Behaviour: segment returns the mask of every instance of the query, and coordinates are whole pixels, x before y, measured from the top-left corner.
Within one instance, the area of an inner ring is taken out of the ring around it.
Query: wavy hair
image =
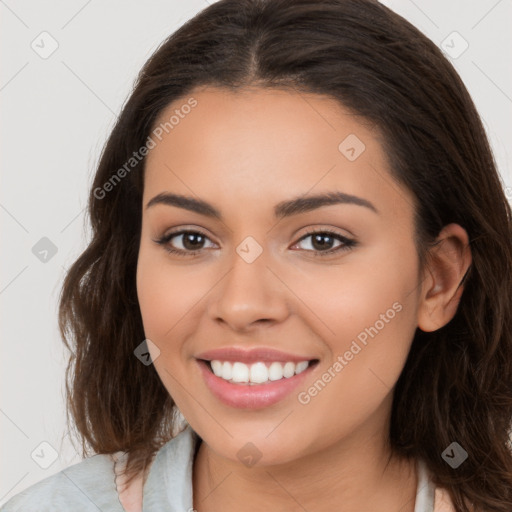
[[[473,261],[463,280],[464,290],[454,319],[434,332],[416,331],[409,355],[395,388],[389,437],[393,454],[425,460],[436,484],[448,489],[457,511],[480,510],[506,512],[512,511],[512,460],[510,438],[512,405],[512,215],[480,117],[460,77],[436,45],[410,23],[375,0],[220,0],[197,14],[166,39],[144,65],[102,152],[87,202],[92,239],[65,276],[59,301],[59,326],[64,343],[71,353],[66,373],[67,410],[81,441],[83,454],[128,451],[127,473],[132,477],[146,467],[158,449],[174,435],[176,407],[152,365],[144,366],[133,352],[145,338],[136,290],[136,272],[141,226],[145,158],[130,160],[146,142],[159,115],[170,103],[189,96],[196,87],[213,86],[233,91],[254,86],[326,95],[378,126],[394,180],[413,191],[415,199],[415,238],[422,269],[428,259],[429,248],[443,227],[453,221],[468,231]],[[468,452],[468,459],[455,470],[442,459],[442,452],[455,440]]]

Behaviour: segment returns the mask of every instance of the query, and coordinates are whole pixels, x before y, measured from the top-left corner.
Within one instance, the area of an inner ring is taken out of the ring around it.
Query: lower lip
[[[239,384],[233,384],[215,375],[209,368],[209,364],[202,360],[197,360],[206,383],[210,390],[220,401],[229,406],[236,408],[257,409],[267,407],[276,403],[283,399],[287,396],[304,381],[304,379],[316,365],[311,365],[304,371],[292,377],[255,385]]]

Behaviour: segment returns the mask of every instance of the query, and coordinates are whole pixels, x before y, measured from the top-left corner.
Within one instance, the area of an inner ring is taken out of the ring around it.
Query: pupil
[[[332,243],[332,237],[328,235],[327,235],[318,234],[313,236],[313,245],[316,249],[320,249],[320,250],[328,248],[330,247],[326,247]],[[325,241],[327,238],[329,241],[326,245]]]
[[[204,240],[199,240],[199,242],[195,244],[194,243],[193,239],[196,238],[203,239],[204,237],[203,236],[199,234],[189,233],[184,236],[184,242],[183,244],[185,248],[192,250],[194,250],[198,248]],[[187,247],[187,244],[189,244],[192,246]]]

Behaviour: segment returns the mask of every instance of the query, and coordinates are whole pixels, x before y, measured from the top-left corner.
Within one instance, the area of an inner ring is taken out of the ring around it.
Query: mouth
[[[248,364],[238,361],[224,361],[216,359],[217,360],[202,360],[207,366],[211,373],[220,378],[232,384],[245,385],[262,385],[270,382],[274,382],[293,377],[300,374],[309,368],[318,364],[319,360],[317,359],[306,360],[297,362],[289,361],[282,362],[276,361],[258,361]]]
[[[261,409],[277,403],[289,396],[315,369],[319,363],[319,359],[313,359],[294,362],[290,361],[257,361],[247,364],[240,361],[223,361],[219,359],[210,360],[204,359],[196,359],[206,385],[212,394],[226,406],[241,409]]]

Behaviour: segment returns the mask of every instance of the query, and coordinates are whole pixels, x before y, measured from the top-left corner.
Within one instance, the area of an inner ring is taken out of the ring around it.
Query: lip
[[[306,370],[289,378],[285,378],[275,381],[270,381],[266,383],[253,385],[238,383],[231,383],[215,375],[211,370],[207,361],[198,359],[197,362],[206,384],[212,394],[224,404],[231,407],[239,409],[259,409],[268,407],[279,402],[291,394],[311,373],[319,363],[310,364]],[[311,359],[299,359],[302,361]]]
[[[303,361],[309,361],[317,358],[310,356],[300,355],[288,353],[265,347],[259,347],[247,350],[232,346],[233,347],[229,347],[209,350],[201,353],[195,356],[196,358],[210,361],[215,360],[227,361],[234,362],[238,361],[247,364],[258,362],[292,362],[297,363]]]

